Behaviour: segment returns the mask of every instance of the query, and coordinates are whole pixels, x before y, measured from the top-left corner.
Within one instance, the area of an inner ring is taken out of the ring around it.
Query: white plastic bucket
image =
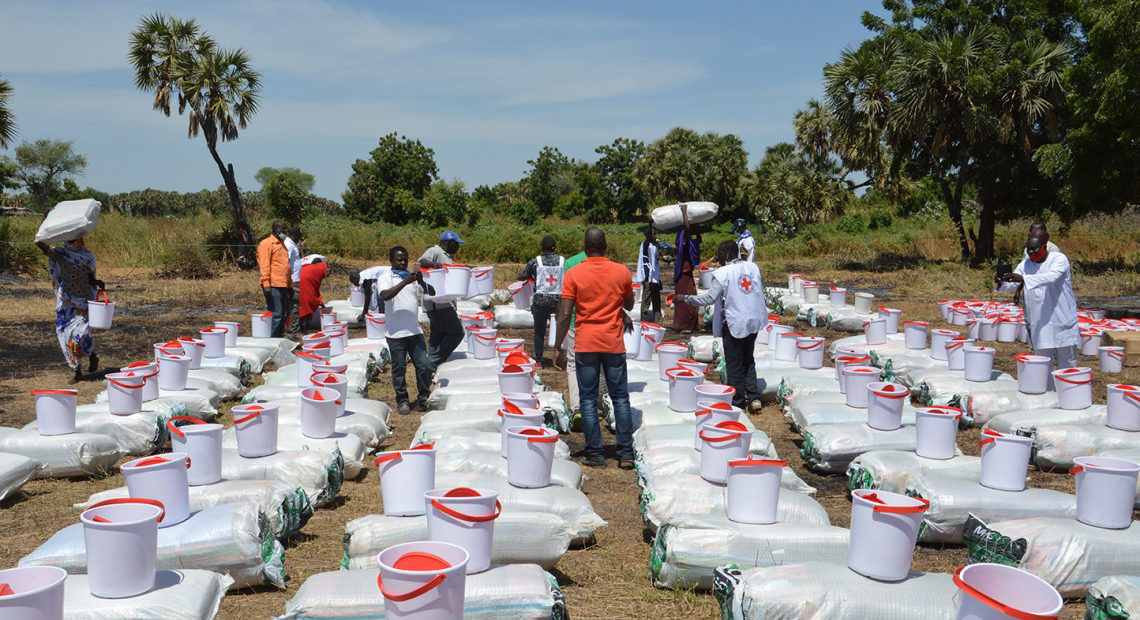
[[[668,381],[667,371],[677,366],[677,362],[685,358],[688,352],[688,347],[676,342],[662,342],[656,346],[656,351],[658,356],[659,368],[659,379],[662,381]]]
[[[40,435],[48,436],[69,434],[75,432],[76,412],[78,390],[72,389],[45,389],[31,391],[30,394],[34,397],[37,422],[37,430]]]
[[[1016,321],[1008,318],[1000,318],[995,325],[995,334],[997,342],[1007,343],[1011,343],[1016,341],[1020,327]]]
[[[858,366],[848,365],[843,368],[845,402],[848,406],[858,408],[868,408],[868,387],[871,383],[879,381],[880,369],[869,366]]]
[[[164,343],[156,343],[153,345],[154,359],[156,363],[161,356],[166,355],[185,355],[185,350],[181,341],[176,340],[172,340]]]
[[[894,334],[898,333],[901,314],[901,310],[882,306],[879,306],[879,317],[885,319],[886,323],[886,330],[887,334]]]
[[[141,410],[141,397],[146,378],[141,374],[129,372],[123,373],[109,373],[105,378],[107,387],[109,412],[114,415],[127,415],[135,413]]]
[[[944,344],[948,369],[955,370],[964,371],[965,365],[965,346],[973,346],[973,339],[966,337],[959,337],[946,340]]]
[[[157,537],[160,523],[165,524],[164,506],[160,501],[146,498],[117,498],[94,504],[80,515],[84,536],[89,590],[95,597],[116,599],[136,596],[150,591],[155,586],[157,555]]]
[[[170,434],[172,452],[186,453],[189,466],[187,473],[188,485],[195,486],[212,484],[221,480],[221,464],[222,432],[224,427],[220,424],[213,424],[188,416],[174,416],[168,420],[166,424]],[[180,427],[175,425],[175,421],[188,422],[188,424]]]
[[[548,318],[548,321],[546,346],[553,348],[556,341],[557,329],[557,313],[551,313]]]
[[[471,267],[467,265],[457,264],[445,265],[445,290],[448,297],[455,298],[459,298],[466,297],[469,285],[471,273]]]
[[[519,309],[526,310],[530,309],[534,290],[533,282],[528,281],[517,281],[508,285],[508,290],[513,300],[515,307]]]
[[[632,358],[636,357],[640,349],[641,332],[640,327],[640,322],[634,321],[632,324],[632,329],[628,332],[623,332],[623,339],[627,358]]]
[[[348,394],[348,381],[346,375],[327,372],[315,372],[310,378],[311,385],[331,389],[337,393],[336,401],[340,404],[336,408],[338,417],[344,415],[345,409],[345,404]],[[314,363],[314,368],[318,365]]]
[[[867,345],[878,345],[886,343],[886,319],[879,318],[870,320],[863,323],[863,329]]]
[[[1075,465],[1069,472],[1075,476],[1076,490],[1077,520],[1092,526],[1111,529],[1124,529],[1131,525],[1138,477],[1140,466],[1132,461],[1102,456],[1082,456],[1073,458]]]
[[[302,350],[313,354],[324,360],[330,359],[332,350],[331,339],[313,344],[302,344]]]
[[[319,343],[328,341],[331,337],[322,331],[309,334],[303,335],[301,339],[302,345],[314,345]],[[335,322],[335,318],[330,321],[331,322]]]
[[[719,402],[731,405],[736,389],[728,385],[713,383],[702,383],[697,385],[693,388],[699,405],[701,401],[712,401]],[[681,367],[686,368],[700,374],[695,368]]]
[[[984,486],[995,489],[1009,491],[1019,491],[1024,490],[1033,441],[1032,437],[1027,437],[1011,434],[1004,434],[987,428],[983,430],[979,443],[982,469],[980,483]]]
[[[227,332],[224,328],[213,327],[200,330],[201,338],[205,345],[205,349],[203,355],[206,358],[217,358],[225,356],[226,340],[226,336]]]
[[[494,266],[472,267],[468,290],[468,297],[479,295],[491,294],[494,290]]]
[[[190,362],[190,357],[182,355],[163,355],[158,358],[158,382],[160,390],[173,391],[178,391],[186,389]]]
[[[825,352],[824,347],[825,339],[821,337],[799,337],[796,342],[798,363],[801,368],[808,369],[820,369],[823,365]]]
[[[1027,394],[1042,394],[1049,391],[1050,377],[1053,363],[1051,357],[1021,353],[1014,356],[1017,363],[1017,373],[1018,391]]]
[[[523,488],[540,488],[550,485],[555,446],[559,438],[557,431],[541,427],[523,426],[512,426],[506,429],[508,445],[508,482],[513,486]]]
[[[845,299],[847,290],[842,287],[831,286],[829,289],[829,303],[831,307],[843,307],[846,303]]]
[[[1131,385],[1119,384],[1108,384],[1107,389],[1107,426],[1127,431],[1140,431],[1140,387]]]
[[[137,361],[125,367],[120,368],[121,373],[130,373],[133,375],[142,375],[145,381],[141,394],[141,402],[146,402],[158,398],[159,394],[158,377],[158,367],[156,362]],[[201,347],[194,347],[199,349],[201,352]]]
[[[992,380],[994,357],[996,353],[996,349],[989,347],[964,345],[964,378],[969,381],[976,382],[986,382]]]
[[[313,374],[317,374],[328,373],[340,375],[345,375],[348,370],[348,364],[341,362],[332,362],[323,360],[318,362],[314,362],[312,365]],[[345,395],[347,397],[347,389]]]
[[[708,370],[708,363],[700,362],[690,359],[681,359],[676,362],[676,366],[692,370],[701,374],[706,374]]]
[[[26,566],[0,570],[0,583],[6,584],[11,592],[0,597],[0,617],[24,620],[62,620],[64,605],[64,583],[68,573],[64,569],[52,566]]]
[[[347,328],[334,323],[322,328],[330,337],[328,342],[329,348],[329,356],[330,358],[339,356],[343,354],[347,343]]]
[[[867,385],[868,412],[867,421],[868,426],[879,430],[890,431],[896,430],[901,427],[903,405],[909,395],[909,391],[905,386],[888,382],[873,381]]]
[[[980,328],[980,319],[974,319],[972,318],[966,321],[966,336],[972,340],[976,340],[979,338]]]
[[[968,307],[958,307],[952,304],[949,314],[949,324],[957,326],[965,326],[968,319],[971,317],[972,313]]]
[[[1091,321],[1097,322],[1104,321],[1106,317],[1106,310],[1097,308],[1091,308],[1086,311]]]
[[[302,389],[301,396],[301,431],[304,436],[318,439],[331,437],[335,432],[336,419],[341,414],[344,404],[340,399],[337,391],[329,388],[317,387]]]
[[[153,499],[161,503],[165,510],[165,518],[160,522],[159,527],[168,527],[185,521],[190,516],[189,505],[187,472],[190,466],[189,457],[184,453],[174,452],[135,459],[120,466],[131,498]]]
[[[1102,346],[1098,348],[1098,353],[1100,369],[1101,373],[1119,373],[1123,371],[1123,362],[1125,354],[1125,349],[1121,346]]]
[[[726,509],[728,519],[735,522],[754,524],[768,524],[776,522],[782,469],[787,465],[787,461],[777,460],[748,458],[729,461],[726,488]]]
[[[855,292],[854,309],[857,314],[868,314],[872,312],[873,303],[875,298],[873,294],[864,292]]]
[[[362,289],[358,286],[354,285],[350,287],[349,302],[352,307],[356,308],[363,307],[365,299],[365,297]]]
[[[706,290],[710,289],[712,284],[715,269],[707,265],[702,264],[699,269],[699,278],[698,283],[701,289]]]
[[[376,313],[368,312],[365,317],[366,329],[366,337],[371,340],[382,340],[386,338],[386,318],[384,314],[380,313]]]
[[[268,338],[272,336],[272,312],[267,311],[259,314],[251,314],[251,336],[255,338]]]
[[[228,347],[236,346],[237,337],[239,336],[239,325],[237,322],[229,321],[214,321],[214,327],[221,327],[226,329],[225,344]]]
[[[90,328],[97,329],[108,329],[112,326],[116,302],[110,301],[105,291],[99,291],[96,295],[96,299],[88,301],[88,324]],[[100,292],[103,297],[103,301],[98,300]]]
[[[927,500],[879,490],[857,489],[851,492],[852,504],[850,524],[850,539],[847,566],[859,574],[882,581],[899,581],[905,578],[909,572],[919,528],[924,513],[930,505]]]
[[[500,393],[515,392],[529,393],[533,391],[534,383],[534,370],[529,371],[521,367],[513,365],[508,365],[498,371],[498,376]]]
[[[960,420],[962,413],[960,409],[944,406],[931,406],[916,409],[916,454],[921,457],[931,459],[945,460],[954,458],[957,446],[956,438]]]
[[[1099,348],[1102,344],[1103,335],[1101,330],[1096,328],[1079,329],[1080,347],[1080,354],[1087,356],[1097,356]]]
[[[986,317],[978,319],[978,334],[976,340],[991,341],[996,341],[996,327],[997,323],[995,318]]]
[[[1030,573],[1005,565],[981,563],[961,567],[955,571],[953,580],[962,593],[958,598],[957,620],[994,620],[1015,619],[1050,620],[1058,618],[1063,605],[1063,598],[1049,583]]]
[[[776,345],[774,356],[776,360],[793,362],[797,360],[798,354],[797,343],[804,335],[800,333],[792,331],[787,331],[779,335]]]
[[[320,321],[321,330],[324,331],[326,327],[336,322],[337,321],[335,311],[327,308],[319,309],[318,310]]]
[[[484,360],[496,358],[496,353],[495,349],[497,336],[497,330],[493,329],[480,328],[472,331],[471,335],[473,346],[473,355],[475,359]]]
[[[946,354],[945,343],[952,338],[961,337],[960,333],[952,330],[936,329],[931,331],[931,356],[933,359],[946,360]]]
[[[700,476],[707,481],[717,484],[725,484],[728,474],[728,462],[735,460],[739,460],[747,457],[752,433],[740,421],[721,421],[714,425],[702,425],[698,434],[703,443],[701,449]]]
[[[512,406],[522,409],[535,409],[539,408],[539,401],[537,393],[522,393],[502,392],[503,407],[508,408]]]
[[[490,559],[493,537],[494,521],[502,512],[496,491],[460,487],[448,490],[436,489],[425,492],[428,538],[432,541],[447,542],[464,548],[472,556],[466,568],[467,574],[480,573],[490,567]]]
[[[636,359],[642,361],[647,361],[651,359],[656,348],[663,340],[665,332],[665,328],[656,324],[642,321],[641,326],[641,330],[639,347]]]
[[[509,401],[497,412],[500,419],[500,453],[502,458],[509,458],[507,429],[511,428],[530,427],[543,427],[545,415],[542,410],[537,408],[537,404],[533,407],[524,407],[516,405]]]
[[[1052,372],[1060,406],[1060,408],[1073,410],[1089,408],[1092,403],[1092,385],[1093,375],[1090,368],[1084,367],[1077,367],[1057,370]]]
[[[950,322],[950,317],[951,307],[954,302],[953,300],[943,300],[938,302],[939,309],[941,318],[948,323]]]
[[[231,411],[239,456],[247,458],[254,458],[271,455],[277,452],[279,405],[270,403],[253,403],[234,406]]]
[[[844,354],[836,357],[835,363],[836,379],[839,384],[840,392],[846,394],[846,385],[843,371],[848,365],[853,366],[868,366],[870,363],[870,355],[854,355]]]
[[[406,450],[383,452],[377,455],[375,462],[379,472],[384,514],[394,516],[417,516],[426,513],[424,494],[435,487],[435,459],[434,442]]]
[[[395,545],[384,549],[377,557],[381,573],[377,583],[383,598],[385,617],[391,620],[462,620],[466,578],[470,555],[462,546],[441,542],[417,541]]]
[[[310,383],[309,379],[313,373],[313,366],[318,363],[323,363],[328,358],[323,358],[317,354],[306,351],[294,353],[295,361],[297,387],[307,387]]]
[[[905,348],[913,350],[921,350],[926,348],[927,342],[927,333],[929,329],[929,324],[921,321],[907,321],[903,323],[904,339]]]
[[[816,305],[819,301],[819,284],[812,282],[806,282],[801,286],[805,305]]]
[[[203,340],[187,337],[179,337],[178,339],[182,344],[184,354],[191,359],[189,369],[192,370],[200,369],[205,347]]]
[[[775,323],[771,323],[768,333],[768,346],[774,353],[779,345],[781,335],[794,331],[792,326]]]
[[[728,403],[717,401],[710,401],[698,399],[698,408],[694,413],[695,418],[694,437],[694,449],[701,452],[704,442],[699,435],[705,425],[713,426],[726,421],[737,421],[744,411]]]
[[[674,368],[667,371],[669,383],[669,409],[680,412],[692,412],[696,410],[697,395],[695,388],[704,382],[704,376],[692,370],[681,368]]]

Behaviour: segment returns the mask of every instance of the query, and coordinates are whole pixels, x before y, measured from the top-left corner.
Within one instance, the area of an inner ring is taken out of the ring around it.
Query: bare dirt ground
[[[590,498],[596,512],[608,522],[588,548],[570,550],[555,572],[566,596],[569,613],[576,618],[717,618],[716,599],[709,593],[655,589],[649,581],[649,543],[638,507],[638,491],[633,472],[619,470],[611,459],[603,469],[587,469],[583,490]],[[215,320],[236,320],[247,326],[249,313],[260,310],[261,299],[253,273],[226,273],[215,279],[194,281],[153,279],[146,271],[122,269],[100,273],[119,304],[114,330],[95,333],[103,368],[115,368],[150,355],[152,343],[191,333]],[[19,427],[35,418],[29,389],[65,386],[71,373],[62,360],[53,329],[54,300],[48,282],[8,277],[0,287],[0,302],[6,307],[0,329],[0,425]],[[336,569],[343,552],[342,537],[346,521],[381,511],[379,483],[373,471],[346,483],[334,504],[318,510],[300,534],[286,542],[286,589],[260,588],[231,592],[223,601],[221,618],[266,618],[278,615],[307,576]],[[124,484],[117,470],[90,479],[33,481],[0,504],[0,529],[7,541],[0,551],[0,567],[10,567],[59,529],[78,520],[70,506],[95,492]],[[821,282],[845,283],[852,291],[874,286],[876,295],[903,310],[907,319],[930,320],[938,325],[936,300],[948,297],[975,297],[986,294],[985,280],[969,272],[912,269],[892,272],[809,270],[803,265],[767,266],[769,284],[778,284],[786,270],[807,272]],[[825,506],[834,525],[848,526],[850,506],[844,476],[821,476],[806,469],[798,453],[799,435],[792,431],[776,405],[769,404],[751,419],[773,439],[780,454],[802,478],[819,489],[815,497]],[[944,548],[919,547],[912,567],[917,570],[947,572],[966,562],[965,548],[949,546]],[[418,423],[418,415],[394,416],[385,448],[406,448]],[[1127,293],[1118,282],[1098,277],[1077,282],[1078,295],[1109,298]],[[1048,473],[1031,471],[1031,485],[1073,492],[1072,480],[1065,472]],[[326,298],[343,297],[348,285],[344,270],[337,270],[325,283]],[[371,386],[369,396],[395,405],[389,379],[385,377]],[[1022,348],[1000,344],[996,367],[1012,373],[1012,353]],[[977,429],[959,434],[959,445],[966,454],[977,454]],[[102,381],[80,382],[80,402],[90,402],[102,388]],[[565,374],[544,369],[543,378],[552,389],[565,390]],[[497,286],[503,287],[520,270],[517,264],[496,269]],[[1109,382],[1140,383],[1140,369],[1130,368]],[[1064,617],[1080,618],[1084,602],[1067,604]],[[847,335],[822,329],[804,328],[808,333],[834,339]],[[573,451],[582,447],[581,434],[565,436]],[[1103,403],[1105,380],[1096,378],[1096,398]],[[530,340],[529,330],[516,330],[512,333]],[[235,403],[220,406],[223,415]]]

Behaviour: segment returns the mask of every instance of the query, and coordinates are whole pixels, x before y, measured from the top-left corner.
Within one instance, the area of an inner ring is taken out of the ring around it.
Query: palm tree
[[[0,148],[8,148],[10,142],[15,141],[16,131],[16,126],[14,118],[8,106],[8,100],[11,94],[12,90],[10,83],[4,79],[0,79]]]
[[[796,136],[796,144],[811,160],[815,165],[823,165],[831,155],[832,149],[832,117],[830,111],[818,99],[812,98],[808,100],[807,108],[797,112],[794,118],[794,128]]]
[[[217,48],[213,39],[203,33],[195,19],[183,20],[157,13],[141,19],[139,25],[132,34],[128,56],[135,71],[135,85],[141,90],[155,93],[153,108],[169,116],[172,96],[177,96],[179,114],[188,113],[188,138],[195,138],[201,133],[205,139],[208,149],[222,176],[229,196],[237,230],[243,245],[253,244],[253,238],[245,214],[232,165],[224,163],[217,150],[218,143],[237,139],[240,129],[245,129],[259,105],[260,74],[251,68],[248,54],[242,49],[228,50]]]
[[[848,169],[865,171],[870,183],[881,189],[889,185],[896,172],[891,165],[892,157],[887,129],[893,111],[894,97],[891,86],[891,71],[899,53],[899,46],[890,39],[878,38],[864,42],[859,48],[846,50],[842,54],[839,62],[824,67],[826,100],[832,116],[832,141],[834,150],[839,154]]]

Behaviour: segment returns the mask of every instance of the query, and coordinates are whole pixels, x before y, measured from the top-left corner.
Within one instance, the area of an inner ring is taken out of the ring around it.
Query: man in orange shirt
[[[260,273],[260,284],[265,297],[267,310],[272,312],[272,337],[283,337],[288,302],[291,291],[291,273],[288,251],[283,243],[287,233],[286,225],[279,220],[272,223],[272,234],[261,241],[257,248],[257,257]]]
[[[554,365],[564,370],[566,361],[562,349],[569,328],[571,313],[575,314],[575,331],[574,350],[577,370],[576,375],[579,390],[581,421],[586,444],[583,465],[597,467],[604,465],[603,444],[597,408],[600,375],[604,371],[607,388],[612,401],[616,425],[615,438],[619,468],[633,470],[632,422],[627,384],[627,371],[623,333],[633,327],[627,312],[633,308],[634,298],[631,273],[625,266],[611,261],[604,256],[607,246],[604,232],[595,226],[585,231],[584,244],[586,259],[564,274],[557,320],[556,339],[554,345]]]

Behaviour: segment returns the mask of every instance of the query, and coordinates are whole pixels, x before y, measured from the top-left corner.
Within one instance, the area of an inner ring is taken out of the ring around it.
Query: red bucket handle
[[[272,316],[272,311],[267,311],[257,316],[262,319],[267,318],[268,318]]]
[[[34,396],[43,395],[69,395],[78,396],[78,390],[70,389],[44,389],[42,390],[33,390],[29,393]]]
[[[787,460],[761,459],[746,458],[748,459],[745,459],[729,461],[729,467],[762,466],[772,466],[787,467]]]
[[[1110,355],[1109,356],[1118,358],[1123,359],[1125,355],[1124,350],[1118,351],[1110,349],[1106,352]]]
[[[164,463],[172,462],[172,461],[161,456],[155,456],[135,463],[135,467],[142,467]],[[188,455],[185,459],[186,461],[187,469],[189,469],[191,465],[191,459]]]
[[[914,506],[894,506],[888,505],[878,497],[876,493],[871,493],[859,496],[876,504],[873,508],[874,512],[888,513],[893,514],[913,514],[923,512],[929,508],[930,502],[922,498],[913,498],[920,502],[920,505]]]
[[[95,296],[94,301],[99,302],[99,295],[102,294],[103,298],[102,303],[111,303],[108,295],[105,289],[96,292]]]
[[[1055,620],[1060,616],[1056,614],[1035,614],[1013,608],[983,593],[960,578],[960,573],[967,567],[963,566],[956,569],[953,575],[953,583],[968,595],[1008,616],[1022,620]]]
[[[410,450],[434,450],[435,441],[423,444],[410,448]]]
[[[995,442],[997,437],[1003,437],[1005,436],[1001,433],[992,429],[987,428],[982,431],[982,434],[988,436],[980,440],[978,444],[979,448],[991,443]]]
[[[185,437],[184,432],[178,427],[173,424],[176,421],[182,421],[202,425],[207,424],[207,422],[188,416],[174,416],[167,421],[167,426],[171,433],[183,438]],[[260,415],[260,411],[259,413],[256,415]]]
[[[664,345],[669,345],[686,346],[678,342],[672,341],[664,341],[657,344],[654,351],[659,351],[660,347]]]
[[[809,350],[814,349],[822,345],[824,342],[822,339],[817,341],[813,344],[806,346],[801,346],[797,341],[797,349],[802,350]]]
[[[401,451],[394,451],[385,455],[375,458],[375,465],[378,466],[383,463],[398,459],[402,457]]]
[[[111,377],[110,376],[106,377],[107,381],[121,388],[126,389],[137,389],[142,388],[145,384],[145,377],[139,376],[144,378],[144,383],[137,385],[130,385],[124,384]]]
[[[434,508],[447,515],[460,520],[475,523],[492,521],[496,519],[500,516],[502,511],[501,503],[496,499],[496,511],[490,515],[476,516],[468,515],[461,513],[442,504],[436,499],[432,499],[431,504]]]
[[[889,392],[885,388],[881,391],[879,390],[872,390],[876,395],[884,398],[897,399],[903,398],[910,395],[909,389],[901,389],[895,390],[893,387]]]
[[[420,597],[438,586],[444,582],[446,578],[445,574],[441,573],[420,587],[403,594],[394,594],[385,589],[382,582],[382,576],[378,574],[377,581],[377,585],[385,599],[395,602],[403,602]]]
[[[527,436],[527,441],[533,443],[549,443],[551,444],[555,443],[559,440],[559,436],[556,434],[547,435],[546,433],[541,435]]]
[[[732,433],[720,438],[710,438],[706,436],[705,431],[700,431],[698,434],[701,439],[710,443],[718,443],[733,440],[741,437],[742,433],[738,432]]]
[[[134,503],[151,505],[159,508],[160,512],[157,521],[162,522],[165,516],[165,507],[163,503],[154,499],[125,497],[127,498],[116,498],[105,500],[89,506],[87,510],[108,505],[117,505]],[[99,522],[109,522],[108,520],[98,517],[92,519]]]
[[[1085,380],[1072,380],[1065,378],[1061,374],[1054,375],[1054,379],[1068,384],[1075,385],[1085,385],[1091,383],[1093,380],[1093,376],[1091,372],[1090,373],[1089,378]]]
[[[947,350],[956,349],[966,344],[966,340],[956,341],[952,339],[952,340],[946,343],[945,347]]]

